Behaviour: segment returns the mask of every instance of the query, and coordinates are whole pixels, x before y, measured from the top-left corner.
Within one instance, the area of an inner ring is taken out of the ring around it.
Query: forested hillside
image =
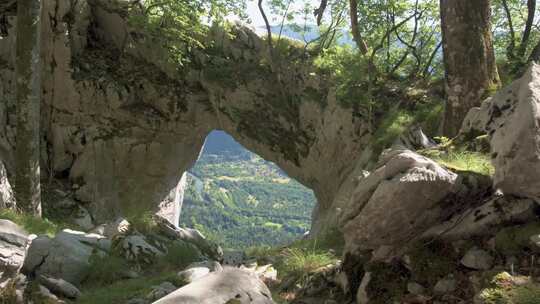
[[[263,159],[247,150],[222,131],[214,131],[208,137],[201,157],[190,171],[181,218],[181,225],[196,228],[226,248],[237,248],[258,245],[273,245],[287,243],[299,237],[309,229],[311,212],[315,204],[315,198],[312,191],[290,178],[274,164]]]

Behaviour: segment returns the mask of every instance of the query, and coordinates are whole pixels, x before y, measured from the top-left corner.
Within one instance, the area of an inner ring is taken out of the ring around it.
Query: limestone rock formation
[[[393,150],[383,156],[376,170],[367,176],[360,179],[349,203],[343,210],[341,221],[347,246],[351,250],[377,249],[382,246],[400,246],[414,238],[420,233],[437,222],[437,218],[441,211],[441,203],[443,199],[459,190],[460,180],[456,174],[442,167],[433,161],[408,150]]]
[[[257,304],[273,304],[271,293],[263,282],[252,272],[231,268],[227,268],[220,272],[213,272],[198,280],[177,290],[165,297],[153,303],[156,304],[174,304],[178,303],[191,304],[212,304],[233,303],[246,304],[250,303]]]
[[[157,215],[169,221],[173,225],[178,227],[180,219],[180,214],[184,197],[184,193],[187,183],[187,172],[184,172],[177,186],[173,188],[166,198],[159,204],[159,209]]]
[[[22,267],[26,253],[26,247],[28,240],[28,233],[12,222],[7,220],[0,220],[0,283],[11,277],[15,276],[20,268]]]
[[[7,173],[4,165],[1,160],[1,156],[0,158],[0,209],[7,208],[13,208],[15,205],[15,199],[14,197],[12,188],[9,182],[7,177]]]
[[[58,233],[52,240],[46,236],[40,236],[32,241],[28,250],[23,269],[25,273],[45,276],[63,280],[76,285],[80,284],[86,276],[90,264],[89,260],[92,254],[105,255],[110,251],[111,246],[111,242],[104,237],[96,234],[87,234],[80,232],[66,229]]]
[[[339,103],[331,86],[310,62],[309,54],[291,44],[284,55],[304,59],[296,60],[276,71],[269,65],[267,44],[251,30],[241,25],[232,26],[230,35],[218,28],[212,28],[207,38],[213,48],[192,50],[193,62],[179,73],[179,67],[171,65],[165,48],[155,43],[144,30],[129,22],[130,15],[118,1],[96,1],[52,0],[44,3],[43,12],[51,21],[43,25],[43,67],[44,71],[42,117],[45,139],[42,165],[57,175],[69,177],[76,199],[86,204],[97,225],[121,216],[130,217],[157,210],[160,203],[178,186],[184,172],[196,161],[207,133],[215,129],[225,130],[248,149],[275,163],[290,176],[314,190],[319,203],[313,223],[312,233],[332,225],[336,199],[349,196],[348,188],[343,187],[371,136],[365,119]],[[8,36],[0,40],[0,105],[12,109],[14,69],[12,48],[15,38],[11,27]],[[0,116],[0,154],[3,160],[13,158],[14,117]],[[11,26],[17,20],[9,18]],[[175,210],[171,218],[175,221]]]
[[[468,133],[474,130],[487,133],[490,137],[492,160],[495,167],[494,187],[499,188],[507,195],[540,199],[540,100],[540,66],[533,63],[521,78],[499,92],[492,98],[485,101],[480,108],[475,108],[471,110],[462,128],[462,133]]]

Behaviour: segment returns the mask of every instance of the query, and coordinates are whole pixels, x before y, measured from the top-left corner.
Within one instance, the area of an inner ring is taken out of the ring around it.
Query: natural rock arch
[[[55,172],[66,172],[74,186],[75,197],[88,205],[97,220],[106,220],[119,215],[131,215],[154,209],[178,183],[184,172],[196,161],[207,134],[214,129],[224,130],[248,149],[277,164],[288,174],[314,191],[319,204],[314,213],[314,230],[318,231],[335,216],[335,209],[347,200],[354,182],[351,173],[361,168],[369,156],[365,149],[370,137],[364,118],[339,104],[327,79],[318,73],[300,49],[292,45],[287,48],[289,62],[278,67],[269,64],[269,54],[265,41],[243,26],[235,26],[229,35],[217,28],[212,29],[208,38],[214,45],[213,49],[193,51],[194,64],[180,74],[166,62],[163,50],[149,42],[135,38],[136,29],[130,28],[120,5],[107,1],[80,1],[58,0],[44,2],[44,13],[47,17],[43,29],[44,88],[42,121],[47,147],[43,154],[44,165]],[[12,98],[13,68],[12,61],[13,29],[10,35],[0,41],[1,98],[9,103]],[[9,151],[14,140],[12,118],[2,113],[0,122],[0,146]],[[5,152],[0,157],[9,161],[11,152]]]

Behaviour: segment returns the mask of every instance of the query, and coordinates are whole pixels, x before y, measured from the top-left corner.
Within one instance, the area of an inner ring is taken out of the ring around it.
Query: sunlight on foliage
[[[424,154],[442,165],[455,170],[476,172],[477,173],[488,176],[493,176],[495,170],[488,155],[478,152],[474,152],[462,150],[451,150],[447,152],[443,152],[439,151],[435,152],[432,151]]]
[[[276,266],[278,273],[282,273],[282,276],[295,275],[301,275],[310,273],[324,266],[326,266],[336,262],[336,258],[331,253],[323,251],[295,248],[288,248],[281,253],[282,259]]]
[[[45,218],[40,218],[36,217],[26,214],[19,213],[11,209],[4,209],[0,211],[0,219],[4,219],[9,220],[17,224],[23,228],[29,233],[38,235],[45,234],[52,237],[58,232],[64,228],[55,223],[52,222]]]

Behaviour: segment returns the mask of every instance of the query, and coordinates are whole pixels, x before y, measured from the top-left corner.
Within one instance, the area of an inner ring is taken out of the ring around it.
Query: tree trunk
[[[440,0],[441,19],[445,72],[446,76],[445,87],[447,95],[445,114],[442,127],[443,134],[450,137],[457,135],[463,120],[469,109],[479,105],[489,92],[497,88],[500,82],[495,61],[491,30],[491,19],[490,0]]]
[[[17,121],[15,194],[18,207],[21,211],[41,217],[40,174],[39,158],[40,152],[40,131],[39,127],[40,115],[41,89],[40,24],[41,0],[18,0],[17,7],[16,75]]]

